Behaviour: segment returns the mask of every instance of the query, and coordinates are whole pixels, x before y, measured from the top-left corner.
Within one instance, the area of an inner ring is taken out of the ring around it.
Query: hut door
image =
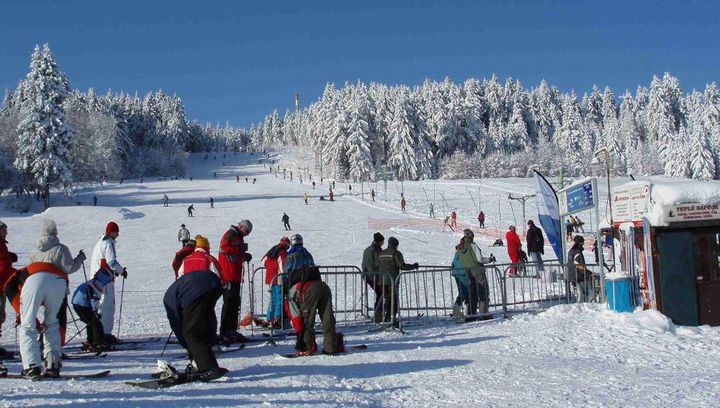
[[[674,323],[682,325],[691,325],[695,326],[699,324],[696,288],[696,277],[693,258],[693,235],[689,232],[680,231],[674,232],[665,231],[657,234],[657,244],[659,259],[659,265],[661,312],[670,318]]]
[[[695,233],[694,254],[697,285],[699,316],[700,324],[720,325],[720,234],[717,228],[701,230]]]

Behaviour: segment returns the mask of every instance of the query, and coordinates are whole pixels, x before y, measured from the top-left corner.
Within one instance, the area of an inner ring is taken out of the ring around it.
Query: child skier
[[[282,237],[279,243],[271,248],[260,261],[264,263],[266,269],[265,282],[269,287],[271,295],[271,300],[268,306],[267,317],[269,324],[278,329],[281,325],[283,300],[282,291],[282,282],[275,278],[281,269],[282,270],[290,244],[290,239],[287,237]]]
[[[75,291],[72,298],[73,307],[81,321],[87,324],[87,340],[83,345],[83,349],[89,351],[98,352],[107,349],[108,345],[105,340],[103,327],[98,314],[98,309],[99,301],[104,293],[107,285],[113,281],[113,275],[105,269],[100,269],[90,281],[81,284]]]

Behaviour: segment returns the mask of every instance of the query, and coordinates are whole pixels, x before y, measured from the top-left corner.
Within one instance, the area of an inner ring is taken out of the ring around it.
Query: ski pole
[[[118,325],[117,338],[120,338],[120,331],[122,318],[122,314],[124,297],[124,290],[126,278],[124,276],[123,279],[121,289],[121,298],[119,314]]]
[[[77,323],[77,319],[78,320],[74,314],[71,307],[68,306],[67,309],[69,310],[73,320],[73,322],[76,328],[77,332],[79,332],[81,331]],[[67,344],[67,341],[66,342]]]
[[[162,358],[166,350],[169,343],[171,337],[173,333],[173,331],[172,329],[166,340],[165,344],[161,353],[160,358]]]
[[[86,269],[84,264],[84,260],[83,259],[82,265],[83,273],[85,281],[86,284],[88,280],[87,277]]]

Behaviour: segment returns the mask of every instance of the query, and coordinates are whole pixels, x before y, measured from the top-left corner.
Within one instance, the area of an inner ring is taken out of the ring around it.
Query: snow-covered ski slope
[[[345,329],[348,344],[369,344],[369,350],[337,357],[318,356],[300,359],[278,359],[273,354],[292,352],[293,340],[279,340],[277,348],[253,342],[244,350],[220,356],[220,364],[232,370],[224,380],[213,383],[195,383],[158,391],[144,390],[124,385],[125,381],[149,379],[163,344],[153,342],[138,350],[111,353],[103,358],[65,361],[64,371],[71,373],[91,372],[107,368],[113,372],[105,379],[31,383],[24,380],[0,380],[0,407],[67,405],[76,407],[277,405],[282,406],[440,406],[466,404],[480,406],[716,406],[720,388],[720,328],[677,328],[656,312],[616,315],[597,305],[559,306],[541,314],[517,316],[513,320],[409,327],[406,335],[382,332],[368,333],[364,327]],[[476,181],[403,183],[409,214],[399,212],[399,185],[388,181],[387,198],[381,181],[376,187],[378,202],[360,201],[360,185],[353,185],[353,196],[346,195],[348,185],[336,183],[336,202],[318,201],[319,194],[327,195],[327,182],[313,190],[310,185],[275,177],[252,156],[228,154],[204,162],[201,155],[191,155],[188,167],[194,179],[159,181],[155,179],[133,180],[82,190],[73,201],[82,201],[83,207],[67,202],[30,217],[0,211],[0,218],[9,225],[9,248],[19,254],[21,266],[27,263],[30,246],[38,239],[39,219],[51,216],[58,224],[60,238],[74,253],[81,248],[89,253],[109,219],[120,223],[119,260],[129,269],[121,329],[125,337],[169,332],[159,297],[173,279],[170,263],[177,248],[177,230],[183,221],[193,234],[209,235],[213,251],[226,227],[243,218],[251,219],[256,227],[247,241],[256,261],[285,233],[280,218],[287,211],[294,232],[300,233],[319,264],[357,264],[377,227],[387,236],[396,236],[407,261],[423,264],[448,264],[460,234],[442,230],[442,215],[457,207],[460,223],[474,226],[478,198]],[[531,179],[485,180],[481,181],[481,205],[488,216],[488,227],[522,223],[519,204],[512,211],[506,199],[508,193],[531,193],[534,187]],[[3,345],[13,347],[12,313],[3,329]],[[435,222],[427,217],[427,204],[435,187]],[[502,261],[508,258],[503,248],[486,248]],[[180,345],[170,344],[167,357],[181,356]],[[71,277],[71,290],[83,280],[81,271]],[[197,216],[188,219],[185,208],[194,202]],[[170,208],[162,207],[162,194],[170,196]],[[89,206],[93,194],[98,194],[98,207]],[[12,372],[20,371],[19,363],[7,363]],[[486,245],[495,237],[492,231],[482,239]],[[526,213],[535,219],[532,199]],[[307,207],[302,198],[304,191],[311,195]],[[209,209],[208,197],[215,199],[215,209]],[[181,368],[184,360],[174,361]]]

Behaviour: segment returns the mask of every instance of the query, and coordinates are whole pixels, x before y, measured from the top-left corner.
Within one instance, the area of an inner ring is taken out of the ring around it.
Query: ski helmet
[[[290,237],[290,241],[291,245],[295,246],[296,245],[302,245],[303,243],[303,239],[301,235],[299,234],[294,234]]]
[[[474,238],[474,234],[472,230],[468,229],[464,229],[463,234],[464,237],[467,238]]]

